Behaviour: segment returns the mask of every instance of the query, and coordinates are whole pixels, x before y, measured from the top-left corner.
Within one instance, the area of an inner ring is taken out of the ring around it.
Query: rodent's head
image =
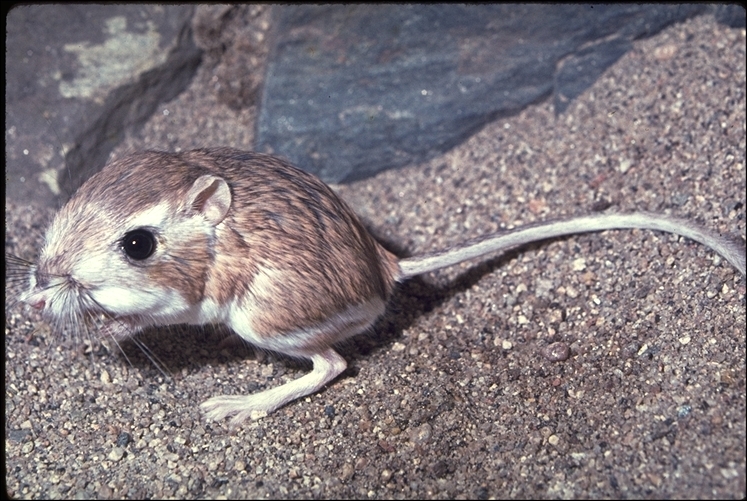
[[[64,326],[92,320],[116,325],[112,333],[128,334],[144,326],[179,322],[202,297],[207,273],[212,262],[215,227],[223,221],[231,206],[232,194],[227,182],[199,165],[184,162],[178,154],[142,152],[112,163],[89,179],[57,214],[46,234],[46,240],[36,267],[32,270],[30,288],[23,299],[36,308],[42,309],[49,319]]]

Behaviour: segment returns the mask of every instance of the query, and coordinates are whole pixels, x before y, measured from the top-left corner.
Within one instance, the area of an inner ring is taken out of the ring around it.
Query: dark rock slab
[[[602,73],[629,49],[632,40],[654,34],[671,24],[712,8],[722,22],[743,23],[744,10],[734,6],[609,4],[609,5],[349,5],[276,7],[274,34],[262,100],[257,135],[257,149],[274,152],[333,183],[366,177],[382,170],[426,160],[460,143],[489,122],[552,95],[558,114]]]
[[[543,6],[412,6],[273,6],[274,22],[258,19],[250,6],[217,6],[195,21],[196,36],[207,55],[206,66],[213,78],[189,88],[196,95],[217,94],[217,102],[238,112],[262,104],[258,143],[333,181],[348,180],[431,157],[463,140],[494,118],[551,95],[560,111],[626,50],[631,39],[652,34],[666,24],[699,12],[712,12],[720,22],[737,27],[746,25],[743,7],[732,5],[671,7],[663,6]],[[116,144],[138,132],[159,104],[171,100],[188,85],[201,59],[190,32],[193,6],[119,5],[49,5],[16,6],[6,16],[6,197],[23,202],[31,197],[56,207],[92,172],[100,168]],[[183,125],[210,122],[185,118],[163,128],[168,140],[150,147],[223,144],[229,137]],[[205,110],[195,106],[193,113],[204,119]],[[584,13],[597,20],[598,26],[583,20]],[[267,80],[265,74],[267,54],[272,62]],[[383,14],[397,7],[391,19]],[[222,114],[221,126],[231,119]],[[263,36],[269,28],[276,36]]]
[[[6,15],[6,179],[8,196],[19,201],[31,197],[54,204],[57,195],[64,199],[93,171],[103,166],[111,150],[122,139],[125,130],[139,127],[152,113],[158,103],[172,99],[187,86],[200,61],[200,52],[193,43],[190,28],[193,6],[121,5],[50,5],[23,5],[13,9]]]

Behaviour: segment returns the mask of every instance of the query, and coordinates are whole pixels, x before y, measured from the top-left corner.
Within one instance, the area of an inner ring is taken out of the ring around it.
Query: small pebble
[[[349,463],[345,463],[342,468],[342,470],[339,479],[344,482],[351,479],[353,476],[355,472],[353,465]]]
[[[121,432],[117,437],[116,445],[120,447],[124,447],[128,445],[132,441],[132,437],[129,433],[125,432]]]
[[[545,347],[542,352],[543,356],[548,360],[552,362],[564,361],[568,359],[570,355],[570,348],[568,344],[564,342],[555,342]]]
[[[416,428],[409,431],[409,436],[411,441],[417,445],[424,445],[429,442],[432,434],[432,429],[430,425],[426,423]]]
[[[114,447],[108,456],[108,459],[113,461],[117,461],[121,460],[125,453],[125,452],[124,448],[120,447]]]

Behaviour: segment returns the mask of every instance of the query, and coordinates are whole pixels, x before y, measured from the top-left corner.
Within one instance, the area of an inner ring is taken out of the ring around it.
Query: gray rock
[[[275,152],[328,181],[341,182],[362,178],[380,171],[422,161],[447,150],[471,136],[485,124],[551,95],[559,113],[628,50],[633,39],[654,34],[666,26],[704,11],[707,5],[660,5],[613,4],[602,5],[376,5],[295,6],[277,9],[258,127],[258,149]],[[723,18],[739,17],[738,11],[723,11]]]
[[[200,52],[193,43],[189,24],[193,9],[189,6],[121,5],[61,5],[20,6],[11,10],[6,19],[6,178],[8,195],[18,201],[31,197],[52,202],[50,191],[64,199],[93,171],[103,166],[111,150],[123,138],[125,130],[139,127],[153,112],[157,104],[172,99],[187,86],[200,61]]]
[[[424,160],[462,142],[486,123],[550,95],[559,113],[628,49],[631,39],[654,34],[666,25],[698,13],[712,12],[723,24],[745,26],[744,10],[741,6],[667,5],[537,6],[464,6],[454,5],[362,6],[275,6],[270,38],[251,23],[254,15],[248,6],[216,7],[206,10],[194,29],[216,83],[193,89],[198,94],[216,92],[219,103],[233,109],[260,107],[257,134],[258,149],[273,151],[332,182],[363,178],[381,170]],[[110,152],[125,135],[138,131],[160,103],[174,99],[189,83],[200,61],[200,50],[193,44],[190,23],[194,10],[192,6],[118,5],[32,5],[13,8],[6,18],[6,196],[22,202],[30,197],[54,206],[66,198],[88,175],[103,166]],[[191,144],[184,135],[195,131],[176,127],[168,144]]]

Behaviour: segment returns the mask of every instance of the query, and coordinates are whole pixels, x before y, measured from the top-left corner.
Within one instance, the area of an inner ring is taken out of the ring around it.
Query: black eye
[[[127,233],[122,240],[122,248],[127,256],[134,260],[143,260],[151,256],[155,250],[156,246],[155,236],[150,231],[143,229],[137,229]]]

